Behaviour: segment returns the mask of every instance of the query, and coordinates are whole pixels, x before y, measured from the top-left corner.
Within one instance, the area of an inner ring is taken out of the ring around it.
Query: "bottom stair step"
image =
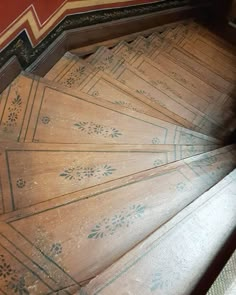
[[[183,160],[131,175],[64,196],[59,201],[55,199],[0,216],[0,251],[5,260],[24,280],[28,290],[34,288],[42,293],[35,294],[45,294],[65,288],[77,283],[78,285],[98,275],[118,259],[186,207],[233,170],[235,166],[233,146],[229,146]],[[3,280],[0,286],[5,293],[10,294],[8,286]]]
[[[186,295],[191,293],[209,265],[222,247],[234,229],[236,224],[236,170],[233,172],[194,202],[153,234],[105,271],[93,280],[77,294],[90,295],[107,295],[114,294],[144,295],[155,294],[174,295],[179,294]]]

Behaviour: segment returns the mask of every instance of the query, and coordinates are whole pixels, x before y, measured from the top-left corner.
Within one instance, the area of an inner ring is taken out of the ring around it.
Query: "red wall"
[[[81,0],[12,0],[0,0],[0,51],[23,30],[26,30],[33,46],[37,45],[46,35],[51,30],[68,14],[72,14],[91,10],[98,9],[117,7],[139,4],[156,2],[158,1],[151,1],[137,0],[129,1],[121,0],[119,1]],[[65,10],[65,6],[67,8],[69,3],[73,8]],[[30,18],[30,13],[33,15]]]

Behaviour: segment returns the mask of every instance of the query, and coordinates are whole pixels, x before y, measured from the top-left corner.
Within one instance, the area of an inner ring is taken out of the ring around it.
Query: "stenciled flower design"
[[[15,270],[14,270],[10,264],[6,262],[5,256],[2,253],[0,256],[0,281],[3,280],[2,282],[4,282],[5,286],[8,290],[6,294],[12,294],[12,292],[19,295],[29,295],[29,292],[26,286],[26,283],[24,277]]]
[[[20,178],[21,179],[17,179],[16,184],[18,188],[23,188],[25,186],[26,182],[24,179]]]
[[[66,86],[71,88],[72,87],[73,87],[75,83],[78,84],[78,83],[85,74],[86,72],[86,68],[85,66],[81,66],[78,68],[75,67],[69,74],[66,80],[67,81],[63,81],[62,84]],[[58,82],[60,82],[59,80]]]
[[[97,91],[93,91],[92,94],[92,96],[97,97],[99,96],[99,92]]]
[[[160,159],[156,159],[153,163],[153,166],[156,167],[160,166],[164,164],[164,161]]]
[[[56,243],[52,244],[52,246],[50,252],[51,256],[57,256],[62,253],[62,247],[61,243]]]
[[[217,156],[213,156],[203,159],[201,159],[196,161],[191,164],[193,166],[210,166],[214,165],[217,161]]]
[[[42,123],[46,125],[47,124],[49,124],[50,120],[51,119],[47,116],[43,116],[45,117],[42,117],[41,122],[42,120]]]
[[[176,190],[179,192],[183,192],[187,190],[188,190],[187,185],[186,183],[182,182],[178,183],[176,186]]]
[[[26,286],[24,277],[21,277],[17,280],[13,280],[9,282],[7,287],[13,291],[14,291],[14,293],[21,295],[28,295],[30,294]]]
[[[117,129],[112,127],[108,127],[103,125],[94,123],[92,122],[87,122],[81,121],[73,125],[75,126],[81,131],[85,132],[90,135],[98,135],[102,136],[106,138],[110,137],[112,138],[121,136],[123,134]]]
[[[7,120],[4,122],[3,123],[4,128],[3,129],[4,132],[13,132],[13,130],[12,128],[17,126],[17,122],[19,118],[19,114],[21,113],[22,109],[22,100],[19,94],[16,91],[16,95],[12,100],[9,107],[8,106],[8,111]]]
[[[13,112],[9,114],[8,117],[8,121],[11,122],[16,122],[18,118],[18,116],[16,112]]]
[[[161,142],[159,138],[157,137],[156,137],[152,139],[152,144],[160,144]]]
[[[5,263],[7,262],[2,262],[0,265],[0,279],[1,277],[5,279],[6,278],[12,274],[13,273],[13,269],[12,271],[10,264]]]
[[[113,174],[114,171],[116,171],[116,169],[109,165],[105,164],[106,165],[91,166],[89,167],[75,166],[64,170],[60,175],[61,176],[68,180],[72,180],[81,181],[82,179],[94,177],[95,178],[100,179],[101,177],[105,177]]]
[[[94,176],[95,171],[94,168],[89,167],[85,167],[87,168],[84,168],[84,173],[85,177],[91,178],[90,177]]]
[[[117,230],[124,227],[128,227],[135,222],[135,220],[142,217],[145,211],[145,206],[140,204],[138,205],[133,205],[126,209],[124,209],[119,212],[113,216],[109,218],[104,218],[98,223],[93,227],[88,236],[88,239],[99,239],[109,236],[114,235]]]

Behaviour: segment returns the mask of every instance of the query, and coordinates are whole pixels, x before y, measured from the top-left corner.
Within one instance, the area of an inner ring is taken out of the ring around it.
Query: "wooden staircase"
[[[0,98],[0,257],[0,294],[59,294],[102,295],[121,294],[144,295],[153,294],[174,295],[191,294],[229,238],[235,233],[236,219],[236,158],[235,145],[225,145],[224,141],[235,129],[234,108],[235,100],[236,64],[235,47],[212,33],[204,27],[191,20],[166,26],[166,30],[152,33],[148,36],[140,36],[131,42],[105,43],[85,49],[93,54],[80,57],[81,49],[66,53],[44,77],[38,77],[24,71],[5,89]],[[231,292],[216,293],[219,288],[213,286],[208,294],[233,294],[235,289],[224,287]],[[235,281],[235,277],[224,283]]]

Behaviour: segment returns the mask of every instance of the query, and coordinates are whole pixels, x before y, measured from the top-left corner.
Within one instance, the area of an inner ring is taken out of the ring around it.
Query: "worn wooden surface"
[[[6,140],[46,143],[65,143],[136,144],[209,144],[219,143],[220,141],[212,137],[186,129],[170,123],[134,111],[85,94],[76,90],[65,88],[42,79],[21,74],[2,94],[1,107],[1,120],[0,133],[2,138]],[[13,113],[12,109],[17,109]]]
[[[141,295],[142,294],[190,294],[199,278],[203,275],[205,270],[214,257],[224,244],[227,239],[234,230],[236,222],[236,202],[235,198],[236,188],[236,171],[234,171],[212,189],[203,195],[196,201],[165,225],[158,231],[154,232],[150,237],[124,256],[124,257],[93,280],[86,286],[83,294],[125,294],[125,293]],[[208,294],[232,294],[219,291],[219,293],[215,292]]]
[[[233,147],[226,147],[171,164],[159,167],[127,177],[109,182],[103,185],[71,194],[70,201],[66,195],[63,203],[59,206],[51,205],[58,200],[53,200],[1,216],[1,242],[2,252],[8,264],[27,281],[27,288],[35,288],[49,292],[50,288],[43,285],[44,279],[51,287],[57,285],[64,289],[75,282],[80,283],[98,274],[164,223],[214,185],[231,171],[235,165]],[[12,251],[14,251],[21,262],[15,260]],[[4,283],[0,286],[4,291],[8,288]],[[78,257],[78,261],[74,264],[74,257]],[[11,246],[6,253],[6,245]],[[34,267],[34,273],[28,271]],[[98,189],[103,186],[103,191]]]
[[[40,144],[5,144],[0,146],[1,150],[0,163],[1,193],[1,213],[4,213],[26,207],[75,192],[133,174],[182,159],[206,152],[218,147],[215,145],[195,146],[167,145],[133,145],[129,146],[123,145],[85,145]]]

